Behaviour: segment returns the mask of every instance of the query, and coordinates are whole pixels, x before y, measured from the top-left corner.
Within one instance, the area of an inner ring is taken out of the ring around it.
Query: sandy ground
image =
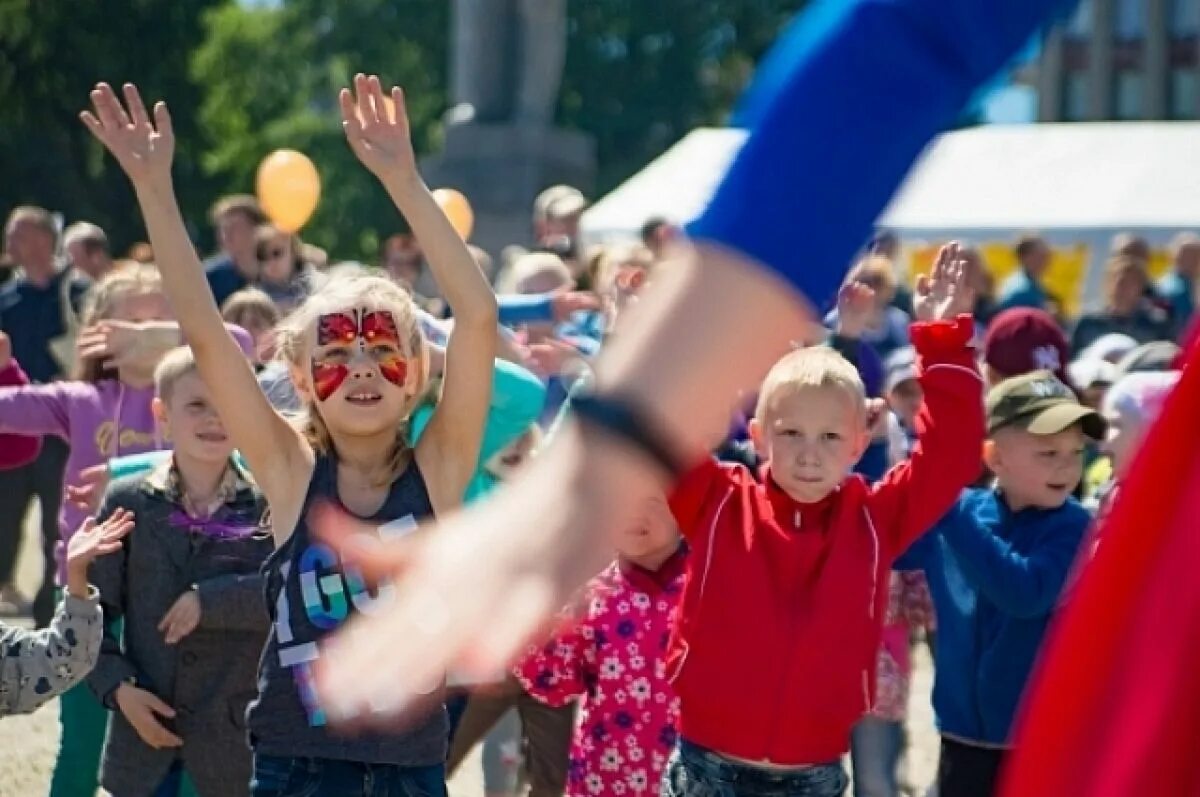
[[[35,797],[46,794],[57,750],[59,734],[57,702],[52,702],[32,715],[3,718],[0,724],[0,797]],[[910,701],[909,730],[910,746],[907,759],[907,781],[914,788],[909,794],[922,795],[933,780],[936,770],[938,740],[933,728],[929,697],[932,684],[932,667],[924,646],[916,650],[914,679]],[[40,546],[36,544],[36,510],[28,520],[19,569],[19,585],[27,597],[35,592],[41,569]],[[450,784],[450,797],[483,797],[481,765],[477,749],[475,755],[465,763]]]

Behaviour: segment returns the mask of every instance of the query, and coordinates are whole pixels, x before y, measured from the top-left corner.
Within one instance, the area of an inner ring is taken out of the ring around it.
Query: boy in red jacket
[[[917,420],[919,438],[911,458],[895,467],[875,486],[849,472],[868,443],[867,412],[862,383],[853,366],[828,348],[793,351],[774,366],[764,382],[751,435],[768,465],[759,484],[744,467],[705,462],[681,480],[670,500],[682,532],[692,546],[689,575],[667,657],[667,671],[680,698],[680,740],[665,777],[665,796],[720,795],[835,797],[848,782],[839,760],[848,750],[851,727],[872,707],[876,658],[886,606],[891,563],[942,516],[979,471],[984,434],[982,384],[969,343],[973,333],[968,269],[953,243],[940,251],[931,276],[918,282],[911,337],[918,354],[924,398]]]

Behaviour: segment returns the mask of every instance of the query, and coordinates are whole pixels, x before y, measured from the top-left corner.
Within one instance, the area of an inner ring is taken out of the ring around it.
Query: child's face
[[[643,499],[637,519],[617,535],[616,548],[621,556],[633,560],[650,557],[678,544],[679,534],[677,525],[664,496],[657,494]]]
[[[209,390],[197,373],[190,373],[175,381],[167,401],[156,399],[155,410],[161,425],[169,435],[175,451],[191,460],[212,463],[225,461],[231,456],[234,446],[223,425],[211,401]]]
[[[171,320],[174,316],[164,294],[160,291],[145,291],[143,292],[131,292],[117,298],[113,305],[111,318],[115,320],[136,323]]]
[[[521,467],[529,458],[534,448],[534,435],[528,432],[523,434],[496,453],[485,463],[485,470],[497,478],[503,480],[509,479],[517,469]]]
[[[1086,437],[1078,424],[1056,434],[1038,435],[1016,428],[1002,428],[995,433],[987,449],[988,465],[995,474],[999,485],[1004,492],[1011,508],[1015,510],[1031,507],[1045,509],[1061,507],[1081,480],[1083,473],[1083,459]]]
[[[1108,434],[1103,446],[1105,452],[1111,457],[1114,473],[1119,477],[1123,476],[1137,449],[1144,432],[1144,424],[1138,419],[1118,411],[1106,412],[1105,417],[1108,422]]]
[[[795,500],[802,503],[811,503],[823,499],[841,483],[861,456],[868,441],[865,423],[865,408],[849,391],[831,386],[815,386],[783,391],[768,401],[764,417],[751,422],[750,431],[759,454],[768,461],[776,484]]]
[[[356,436],[377,434],[394,428],[403,418],[412,399],[417,395],[422,377],[420,354],[412,351],[412,341],[402,340],[396,317],[391,311],[362,307],[340,309],[320,316],[310,333],[308,370],[302,383],[302,390],[310,394],[328,428],[332,431]]]
[[[895,385],[889,393],[887,398],[890,409],[894,412],[907,427],[912,427],[923,399],[923,391],[918,380],[914,379],[908,379]]]

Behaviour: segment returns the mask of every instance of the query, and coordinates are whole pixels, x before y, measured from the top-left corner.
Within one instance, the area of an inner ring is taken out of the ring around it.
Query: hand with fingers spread
[[[165,642],[169,645],[174,645],[195,630],[201,618],[201,606],[198,593],[195,589],[189,589],[180,596],[164,616],[158,625],[158,630],[163,633]]]
[[[941,246],[929,275],[922,275],[918,281],[913,301],[914,319],[920,321],[954,320],[959,315],[972,313],[975,297],[970,259],[964,257],[957,241]]]
[[[846,282],[839,291],[837,305],[837,334],[847,338],[860,338],[869,327],[875,312],[875,292],[867,285],[857,282]]]
[[[109,84],[99,83],[90,94],[94,110],[81,112],[80,117],[86,126],[116,159],[135,186],[146,182],[169,181],[175,143],[170,116],[165,103],[160,101],[154,105],[152,120],[136,87],[128,83],[123,86],[124,106]]]
[[[151,692],[128,683],[123,683],[118,687],[114,697],[116,705],[145,743],[155,749],[182,747],[183,740],[163,726],[158,717],[174,718],[176,714],[175,710]]]
[[[118,509],[102,523],[97,524],[92,516],[87,518],[68,543],[66,556],[67,570],[67,589],[71,595],[83,599],[88,598],[88,568],[96,558],[115,552],[121,548],[123,538],[134,528],[134,515],[125,509]]]
[[[390,90],[391,108],[385,101],[385,96],[378,76],[366,76],[361,73],[355,76],[353,93],[350,89],[342,89],[339,96],[345,134],[353,152],[368,170],[381,179],[388,174],[399,174],[413,177],[417,176],[416,160],[411,142],[409,122],[402,88],[394,87]]]
[[[81,331],[76,341],[77,355],[82,359],[100,358],[106,367],[152,370],[162,355],[182,343],[177,324],[170,323],[136,323],[110,319],[102,321]]]

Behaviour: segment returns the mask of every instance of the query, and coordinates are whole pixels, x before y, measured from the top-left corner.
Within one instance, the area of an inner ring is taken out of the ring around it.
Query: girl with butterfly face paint
[[[416,446],[406,445],[405,429],[428,384],[428,354],[411,295],[384,278],[357,275],[330,281],[311,295],[279,329],[279,356],[286,361],[306,412],[295,425],[272,409],[223,327],[180,215],[170,175],[174,143],[169,113],[161,102],[150,115],[133,85],[124,86],[124,103],[108,85],[98,85],[83,120],[120,163],[134,185],[153,245],[164,263],[163,282],[221,418],[267,498],[276,548],[263,572],[274,621],[259,671],[259,693],[247,716],[254,745],[253,794],[277,794],[312,788],[368,791],[365,778],[377,789],[443,795],[446,722],[437,679],[412,686],[426,696],[421,718],[404,729],[360,734],[350,739],[329,733],[324,707],[314,699],[313,672],[322,652],[321,639],[355,612],[384,612],[394,590],[390,584],[367,585],[361,574],[341,564],[338,553],[309,534],[309,510],[330,504],[365,521],[373,534],[391,538],[412,531],[421,520],[456,508],[476,468],[489,403],[498,311],[491,287],[417,172],[402,90],[394,87],[387,105],[378,78],[361,75],[340,97],[344,129],[355,156],[376,175],[414,231],[456,320],[447,343],[441,398]]]

